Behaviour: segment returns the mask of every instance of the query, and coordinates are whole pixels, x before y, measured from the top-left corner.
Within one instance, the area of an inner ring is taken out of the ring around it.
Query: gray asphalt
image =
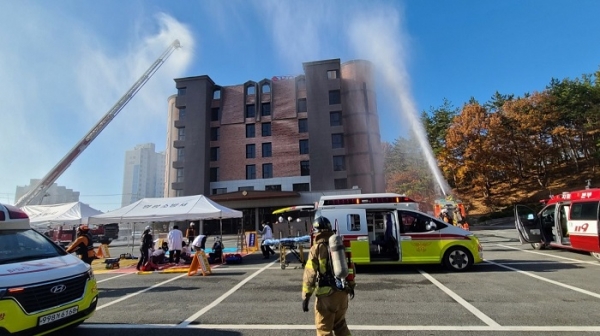
[[[586,254],[560,250],[534,251],[529,245],[520,245],[514,229],[473,230],[483,243],[486,262],[465,273],[450,273],[440,266],[362,267],[357,270],[356,298],[350,302],[347,318],[354,335],[580,335],[600,332],[600,281],[596,281],[600,273],[600,264]],[[98,274],[100,297],[98,309],[94,316],[68,334],[92,336],[125,332],[128,336],[145,335],[189,335],[201,333],[207,335],[314,335],[312,301],[309,313],[302,313],[300,298],[302,270],[295,259],[289,255],[290,266],[283,271],[275,260],[263,260],[261,254],[246,256],[243,264],[215,268],[212,276],[190,276],[178,274]]]

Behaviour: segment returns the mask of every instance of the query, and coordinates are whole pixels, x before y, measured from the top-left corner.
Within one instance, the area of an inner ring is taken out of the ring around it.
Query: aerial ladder
[[[74,161],[91,143],[101,132],[116,116],[154,74],[174,51],[181,47],[179,40],[175,40],[171,44],[163,53],[146,71],[104,116],[45,176],[32,188],[17,201],[15,206],[20,207],[28,205],[39,195],[45,193],[48,188],[61,176]]]

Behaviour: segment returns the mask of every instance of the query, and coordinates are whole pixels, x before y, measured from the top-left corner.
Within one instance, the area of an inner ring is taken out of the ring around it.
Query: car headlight
[[[93,274],[93,269],[90,267],[87,272],[88,274],[89,281],[90,280],[95,279],[94,272]]]

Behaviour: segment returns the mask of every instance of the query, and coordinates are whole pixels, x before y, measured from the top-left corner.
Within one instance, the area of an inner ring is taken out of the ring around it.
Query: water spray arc
[[[349,36],[353,43],[356,50],[366,54],[366,57],[377,64],[378,71],[382,76],[386,84],[392,91],[395,99],[400,107],[403,119],[408,121],[411,129],[414,133],[422,150],[429,168],[440,190],[444,196],[448,196],[450,189],[438,166],[427,138],[425,130],[418,116],[418,112],[413,100],[410,87],[410,78],[404,63],[406,46],[402,42],[404,37],[398,34],[401,30],[399,26],[399,14],[392,10],[388,12],[382,12],[372,16],[359,18],[350,25]]]
[[[127,104],[153,75],[176,49],[181,48],[179,40],[175,40],[170,45],[146,71],[103,117],[45,176],[31,189],[16,202],[16,207],[22,207],[30,204],[34,198],[45,192],[68,168],[75,160],[105,128]]]

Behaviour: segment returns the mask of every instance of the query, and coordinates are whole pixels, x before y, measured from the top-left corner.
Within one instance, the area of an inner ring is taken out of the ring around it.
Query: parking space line
[[[427,273],[419,269],[419,273],[420,273],[431,282],[457,302],[486,324],[492,327],[496,327],[500,326],[499,324],[471,304],[469,303],[457,294],[445,286]]]
[[[537,265],[562,264],[577,264],[577,262],[559,261],[528,261],[524,262],[502,262],[503,265]],[[492,264],[481,263],[476,265],[478,266],[476,267],[483,266],[493,266]]]
[[[131,274],[129,273],[124,273],[126,274],[122,274],[112,277],[100,280],[97,280],[97,283],[101,283],[107,281],[117,278]]]
[[[543,277],[529,272],[520,270],[503,264],[492,262],[494,261],[485,260],[485,262],[507,269],[514,271],[518,273],[532,277],[561,287],[565,288],[600,299],[600,294],[593,292],[577,287],[549,279]]]
[[[264,271],[280,260],[276,259],[260,269],[255,272],[241,281],[235,286],[215,300],[211,303],[183,321],[178,325],[181,327],[186,327],[191,323],[223,301],[238,290],[245,284]]]
[[[535,251],[531,251],[511,246],[499,244],[495,245],[499,246],[528,253],[540,255],[569,261],[577,263],[583,263],[592,265],[596,266],[600,266],[599,262],[588,261],[575,259],[566,257],[558,256]]]
[[[113,301],[109,302],[106,303],[97,307],[96,310],[100,310],[107,307],[117,303],[138,295],[148,291],[152,289],[156,288],[173,281],[185,276],[188,276],[187,272],[186,274],[182,274],[170,279],[154,285],[145,289],[129,294],[123,297]]]
[[[492,332],[496,331],[505,332],[509,331],[524,332],[600,332],[600,326],[471,326],[419,325],[348,325],[349,329],[353,331],[479,331]],[[314,325],[254,324],[211,324],[187,325],[184,327],[180,325],[168,324],[99,324],[85,323],[78,327],[81,329],[164,329],[176,327],[188,329],[241,330],[316,330]]]

